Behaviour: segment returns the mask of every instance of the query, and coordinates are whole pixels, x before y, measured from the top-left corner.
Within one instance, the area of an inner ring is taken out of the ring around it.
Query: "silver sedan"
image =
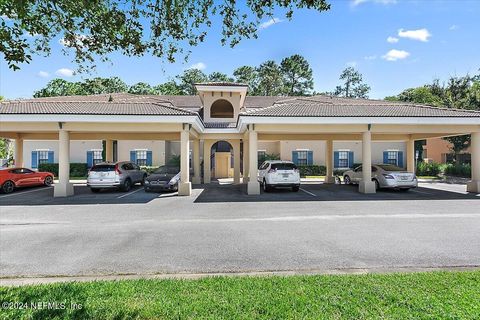
[[[415,174],[393,165],[389,164],[379,164],[375,165],[372,165],[372,181],[374,181],[376,185],[376,189],[386,188],[404,190],[408,190],[412,188],[416,188],[418,184],[417,178]],[[363,171],[361,165],[353,170],[349,170],[343,173],[343,180],[345,184],[358,184],[362,179]]]

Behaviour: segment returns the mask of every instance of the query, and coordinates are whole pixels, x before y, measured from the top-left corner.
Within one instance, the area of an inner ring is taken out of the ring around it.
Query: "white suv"
[[[273,160],[268,160],[261,165],[259,169],[258,180],[262,186],[262,187],[265,192],[269,192],[273,187],[291,187],[293,192],[297,192],[300,187],[300,175],[299,171],[297,167],[294,163],[289,161]]]

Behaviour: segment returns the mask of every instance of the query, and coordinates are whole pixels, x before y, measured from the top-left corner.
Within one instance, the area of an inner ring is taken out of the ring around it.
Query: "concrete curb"
[[[450,266],[428,267],[413,267],[409,266],[397,267],[357,268],[319,269],[297,270],[248,271],[242,272],[223,272],[201,273],[172,273],[146,274],[92,275],[66,276],[68,275],[37,277],[18,277],[0,278],[0,286],[17,286],[43,284],[71,282],[111,281],[126,280],[151,279],[198,279],[208,277],[223,277],[264,276],[283,276],[306,275],[348,275],[402,273],[427,272],[440,271],[465,271],[480,270],[480,265],[472,265],[470,266]]]

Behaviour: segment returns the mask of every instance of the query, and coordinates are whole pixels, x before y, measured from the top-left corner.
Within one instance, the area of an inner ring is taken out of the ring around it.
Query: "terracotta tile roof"
[[[236,127],[236,123],[234,122],[207,122],[205,123],[204,124],[205,128],[234,128]]]
[[[229,82],[206,82],[202,83],[196,83],[193,85],[198,86],[227,86],[244,87],[248,87],[248,85],[243,83]]]
[[[10,102],[4,102],[0,103],[0,114],[65,114],[88,115],[196,115],[196,113],[175,107],[168,103],[162,104],[155,102],[107,102],[85,101],[14,101]]]
[[[381,100],[353,99],[349,99],[325,96],[294,98],[276,102],[272,106],[264,108],[252,109],[241,113],[242,116],[286,117],[480,117],[480,111],[477,111],[443,108],[399,102],[393,102]]]

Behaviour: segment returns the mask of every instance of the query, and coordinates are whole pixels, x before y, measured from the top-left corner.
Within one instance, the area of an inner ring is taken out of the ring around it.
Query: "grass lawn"
[[[58,310],[31,310],[5,309],[0,312],[0,319],[195,319],[199,318],[220,319],[353,319],[478,319],[480,314],[480,271],[462,272],[439,272],[399,274],[339,275],[244,277],[209,277],[196,280],[136,280],[84,282],[0,288],[1,302],[66,302],[67,308]],[[70,303],[82,304],[82,308],[75,310],[69,309]]]

